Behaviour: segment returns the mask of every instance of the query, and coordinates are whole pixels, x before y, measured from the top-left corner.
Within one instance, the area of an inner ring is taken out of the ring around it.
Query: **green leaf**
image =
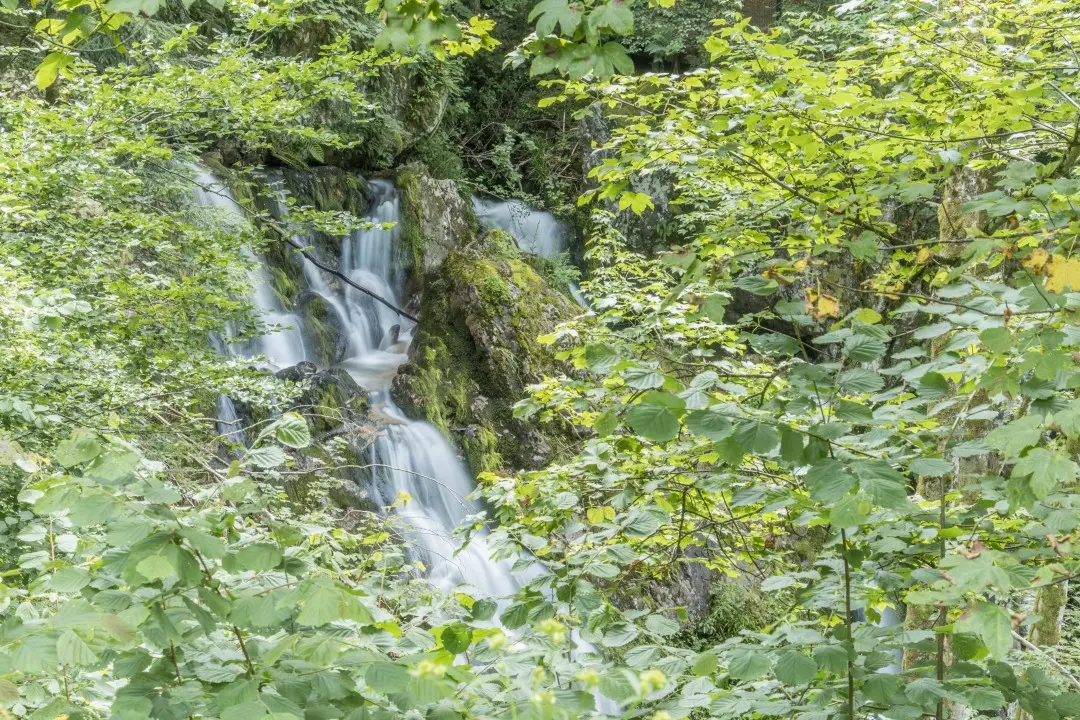
[[[248,451],[245,459],[250,463],[258,467],[266,469],[277,467],[285,463],[287,458],[284,451],[280,446],[274,445],[268,445],[263,447],[253,448]]]
[[[647,629],[651,632],[664,637],[670,636],[679,632],[680,626],[678,623],[671,619],[661,615],[651,615],[646,618],[645,625]]]
[[[63,467],[73,467],[88,462],[98,456],[103,450],[96,434],[87,430],[78,430],[70,435],[59,444],[55,452],[55,458]]]
[[[848,653],[844,647],[839,645],[822,645],[814,649],[814,657],[820,669],[829,672],[839,675],[847,672]]]
[[[843,354],[852,360],[858,362],[869,362],[879,359],[885,352],[885,345],[879,338],[863,334],[854,334],[845,340],[843,346]]]
[[[1063,484],[1071,481],[1076,478],[1078,469],[1076,463],[1061,454],[1054,453],[1044,448],[1036,448],[1031,450],[1022,458],[1017,463],[1013,471],[1013,476],[1029,476],[1029,486],[1034,496],[1038,499],[1043,499],[1053,491],[1059,483]]]
[[[878,373],[868,369],[860,368],[855,368],[842,373],[838,376],[837,385],[842,391],[849,394],[864,394],[879,391],[884,385],[884,380]]]
[[[855,528],[865,523],[872,509],[872,503],[869,497],[862,493],[848,495],[835,504],[829,514],[830,523],[838,528]]]
[[[1012,340],[1011,333],[1006,327],[997,327],[984,330],[978,335],[983,344],[994,353],[1001,354],[1008,352],[1012,345]]]
[[[1054,699],[1054,706],[1057,711],[1063,715],[1073,717],[1080,716],[1080,692],[1065,692]]]
[[[455,623],[448,626],[443,629],[440,637],[444,648],[452,654],[457,655],[467,650],[472,640],[472,630],[469,626],[462,623]]]
[[[1038,444],[1041,438],[1041,420],[1036,416],[1028,415],[989,431],[985,438],[986,443],[1009,457],[1019,456],[1026,448]]]
[[[970,633],[978,636],[994,659],[1003,659],[1012,647],[1013,643],[1012,631],[1013,627],[1010,613],[1003,607],[989,602],[980,602],[975,605],[966,616],[956,623],[956,628],[961,631]]]
[[[220,720],[261,720],[267,713],[266,707],[260,701],[254,701],[231,706],[227,708],[220,713]]]
[[[735,680],[750,681],[758,679],[770,670],[771,663],[767,655],[758,651],[744,651],[731,659],[728,664],[729,675]]]
[[[301,624],[318,627],[342,618],[341,604],[342,600],[340,590],[329,580],[325,578],[319,578],[310,585],[301,602],[301,609],[296,621]]]
[[[60,72],[74,61],[74,56],[64,52],[55,51],[49,53],[38,66],[35,73],[35,83],[39,90],[44,90],[54,84]]]
[[[473,619],[479,621],[485,621],[493,617],[498,608],[497,603],[493,600],[485,598],[476,601],[471,609]]]
[[[172,575],[176,574],[176,569],[169,560],[164,556],[159,554],[155,554],[147,557],[138,562],[136,566],[136,571],[146,579],[152,581],[166,578]]]
[[[638,637],[638,631],[631,623],[621,622],[610,627],[604,634],[602,641],[603,646],[612,648],[621,647],[630,643]]]
[[[711,652],[705,652],[696,656],[691,666],[691,670],[694,675],[700,677],[710,676],[715,672],[719,664],[719,659],[715,653]]]
[[[594,344],[586,346],[584,354],[586,366],[590,371],[602,374],[608,373],[620,362],[620,358],[613,348],[605,344]]]
[[[780,442],[779,435],[774,427],[761,421],[747,421],[739,424],[733,436],[735,442],[748,454],[764,454],[773,450]]]
[[[940,477],[951,474],[953,470],[952,464],[945,460],[940,458],[919,458],[910,462],[909,467],[912,473],[926,477]]]
[[[884,461],[860,461],[855,464],[855,471],[861,482],[861,491],[870,495],[874,503],[879,506],[892,509],[901,509],[907,506],[908,502],[907,493],[907,478]]]
[[[688,414],[684,421],[686,426],[693,434],[705,437],[715,442],[722,440],[730,435],[732,431],[732,424],[728,418],[716,412],[708,410],[697,410]]]
[[[60,663],[72,666],[90,665],[97,661],[97,656],[83,640],[72,630],[68,629],[61,633],[57,641],[56,648],[57,657]]]
[[[916,392],[919,397],[930,400],[945,398],[950,393],[950,386],[948,381],[942,374],[935,372],[928,372],[920,378]]]
[[[572,36],[581,20],[581,9],[570,7],[568,0],[543,0],[533,7],[528,16],[530,22],[536,21],[537,34],[541,37],[554,34],[556,26],[561,26],[561,31],[564,36]]]
[[[665,376],[655,369],[641,366],[629,368],[623,374],[627,385],[636,389],[651,389],[663,387],[665,380]]]
[[[605,28],[619,35],[625,35],[633,32],[633,13],[625,0],[608,0],[602,4],[597,6],[589,15],[589,25],[593,28]]]
[[[299,449],[307,447],[311,444],[311,437],[307,421],[300,414],[290,412],[284,414],[271,426],[277,441],[289,447]]]
[[[84,474],[89,477],[108,483],[113,483],[125,479],[130,476],[139,463],[141,458],[136,452],[111,450],[96,457],[94,461],[87,469]]]
[[[235,554],[227,556],[224,564],[232,572],[248,571],[259,572],[275,569],[280,565],[283,556],[279,546],[269,543],[253,543],[242,547]]]
[[[813,681],[817,674],[817,664],[809,657],[800,652],[786,651],[780,654],[774,667],[774,673],[781,682],[788,686],[804,685]]]
[[[661,442],[671,440],[678,436],[680,427],[678,419],[672,411],[665,407],[652,404],[640,403],[631,407],[627,413],[627,422],[637,433],[650,440]]]
[[[813,464],[806,473],[804,480],[809,489],[810,496],[814,501],[824,503],[833,503],[848,495],[855,488],[857,481],[855,477],[849,473],[844,465],[835,459],[825,458]]]
[[[503,626],[510,630],[520,627],[528,621],[528,606],[518,603],[509,606],[500,616],[500,621]]]
[[[52,590],[63,593],[74,593],[79,591],[90,583],[90,578],[89,573],[86,569],[79,567],[65,567],[57,570],[49,576],[49,585]]]

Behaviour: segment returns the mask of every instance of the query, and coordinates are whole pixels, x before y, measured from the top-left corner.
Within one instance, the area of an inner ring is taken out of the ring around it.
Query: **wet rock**
[[[439,269],[451,251],[465,246],[476,240],[476,222],[471,203],[462,193],[455,181],[431,178],[422,165],[410,165],[398,171],[396,180],[402,203],[402,217],[401,239],[408,256],[413,277],[416,281]]]
[[[549,286],[521,257],[514,244],[502,231],[492,231],[478,243],[450,251],[436,270],[425,275],[420,324],[409,360],[394,380],[392,391],[396,402],[410,415],[427,419],[457,441],[474,472],[496,469],[540,467],[551,459],[554,442],[540,430],[513,418],[512,406],[526,394],[526,387],[546,376],[566,370],[554,360],[552,350],[537,339],[580,311],[565,295]]]
[[[297,382],[301,382],[313,376],[318,372],[318,368],[313,362],[303,361],[296,365],[282,369],[275,373],[275,378]]]
[[[674,175],[663,173],[635,174],[630,178],[629,189],[635,192],[647,194],[652,198],[654,208],[637,215],[629,210],[619,210],[616,201],[606,201],[603,206],[614,215],[614,226],[625,236],[631,249],[643,253],[650,254],[670,245],[669,227],[673,214],[669,204],[674,188]],[[601,103],[594,103],[581,121],[581,134],[587,150],[583,155],[583,173],[586,179],[591,171],[613,155],[610,151],[597,149],[611,140],[614,126],[604,114]]]

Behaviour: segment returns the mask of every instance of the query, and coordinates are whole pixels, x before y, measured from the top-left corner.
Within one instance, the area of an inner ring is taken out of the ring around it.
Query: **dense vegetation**
[[[838,5],[690,0],[488,2],[283,0],[165,3],[154,0],[3,1],[0,13],[0,714],[33,718],[434,718],[1035,718],[1080,717],[1080,613],[1068,600],[1079,575],[1080,329],[1080,6],[1068,0],[854,0]],[[469,517],[461,541],[480,536],[518,571],[522,589],[510,598],[436,587],[410,549],[406,495],[385,509],[354,502],[341,485],[367,481],[362,447],[340,441],[364,409],[293,376],[214,349],[273,331],[249,299],[258,258],[277,259],[274,292],[289,301],[297,238],[335,238],[363,225],[345,190],[280,198],[264,180],[287,165],[292,173],[329,165],[345,176],[393,173],[406,192],[411,287],[423,289],[411,368],[416,412],[434,421],[474,467],[487,511]],[[576,274],[565,259],[527,259],[500,233],[481,238],[458,190],[527,198],[578,224],[585,308],[577,318],[561,291]],[[191,202],[206,166],[228,179],[240,213],[219,213]],[[225,395],[247,407],[244,443],[221,430],[216,402]],[[435,204],[449,231],[449,250],[426,236]],[[519,450],[526,436],[545,452]]]

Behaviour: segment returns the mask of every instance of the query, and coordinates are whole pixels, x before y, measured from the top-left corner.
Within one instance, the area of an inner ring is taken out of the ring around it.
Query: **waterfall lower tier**
[[[466,547],[453,535],[456,528],[481,509],[469,498],[476,484],[444,436],[430,423],[409,419],[394,405],[389,390],[397,371],[408,359],[407,351],[416,327],[413,322],[305,261],[303,267],[304,290],[321,298],[335,318],[347,346],[339,366],[369,393],[369,412],[385,425],[370,449],[371,491],[380,506],[392,507],[408,528],[414,557],[423,564],[431,581],[446,591],[467,583],[489,598],[506,599],[531,578],[514,576],[510,561],[493,561],[486,532],[474,533]],[[369,183],[375,197],[366,219],[371,225],[341,239],[339,270],[353,282],[403,308],[404,272],[398,239],[401,216],[398,194],[391,182],[375,180]],[[304,361],[313,362],[305,346],[302,318],[284,307],[271,288],[271,275],[265,263],[253,256],[252,301],[267,324],[274,326],[274,332],[244,344],[219,342],[219,350],[232,356],[251,357],[262,354],[271,370],[291,366]],[[552,216],[520,206],[489,206],[485,220],[507,225],[523,249],[549,256],[565,250],[566,232]],[[197,203],[221,209],[243,225],[242,212],[225,187],[213,177],[200,172]],[[223,396],[219,401],[219,426],[237,442],[245,440],[233,401]],[[617,705],[597,694],[597,706],[602,714],[618,715]],[[574,633],[579,653],[594,653],[597,649]],[[296,237],[301,244],[309,245],[310,238]],[[278,208],[286,215],[284,202]]]
[[[303,278],[307,290],[321,298],[336,318],[346,344],[345,358],[338,365],[369,393],[370,411],[386,423],[371,449],[372,492],[381,506],[397,505],[397,514],[408,526],[416,557],[423,563],[431,580],[447,591],[466,581],[490,597],[508,597],[520,587],[510,571],[509,562],[492,562],[483,533],[462,550],[453,530],[478,509],[468,498],[475,486],[471,476],[441,433],[428,423],[407,418],[392,402],[389,391],[395,373],[408,359],[407,352],[415,324],[364,293],[304,261]],[[391,182],[376,179],[369,184],[374,198],[366,219],[370,225],[341,239],[339,270],[353,282],[399,306],[403,306],[404,273],[399,244],[401,212],[398,194]],[[219,343],[221,350],[236,357],[264,356],[268,368],[275,370],[314,360],[305,348],[302,318],[284,306],[273,291],[270,272],[264,261],[252,255],[252,300],[264,322],[275,330],[246,343]],[[222,182],[199,170],[195,199],[198,204],[223,211],[239,228],[245,224],[243,212]],[[232,400],[223,396],[219,401],[219,426],[236,442],[244,439]],[[297,237],[302,244],[309,244],[309,238]],[[286,216],[284,202],[278,208]]]

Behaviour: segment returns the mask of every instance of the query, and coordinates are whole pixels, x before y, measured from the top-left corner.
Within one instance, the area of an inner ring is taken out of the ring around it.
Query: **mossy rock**
[[[432,178],[422,165],[414,164],[397,170],[395,179],[401,202],[402,219],[400,236],[414,281],[414,289],[419,289],[419,282],[425,275],[437,271],[453,250],[469,246],[477,237],[477,223],[469,199],[464,196],[456,182],[449,180]]]
[[[452,249],[438,268],[424,277],[419,327],[410,360],[394,380],[393,392],[396,402],[410,415],[427,419],[458,443],[474,473],[498,469],[539,467],[551,459],[552,448],[566,445],[566,439],[539,430],[512,417],[512,406],[526,394],[526,387],[546,376],[565,371],[538,338],[580,311],[566,296],[551,287],[520,257],[513,243],[496,230],[476,244],[462,249]]]

